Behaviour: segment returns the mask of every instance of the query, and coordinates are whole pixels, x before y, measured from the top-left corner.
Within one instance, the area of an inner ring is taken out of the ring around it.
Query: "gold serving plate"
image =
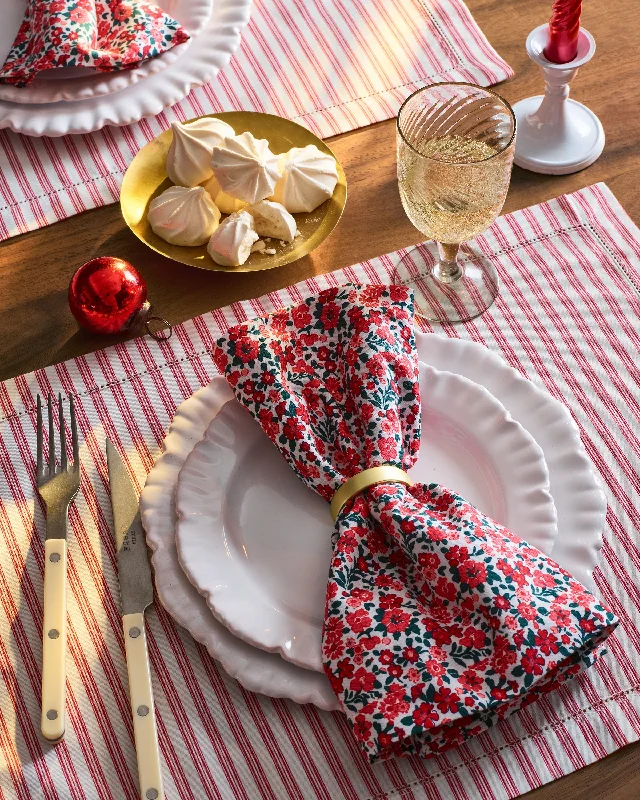
[[[276,255],[253,253],[241,267],[227,267],[216,264],[207,253],[206,246],[188,247],[169,244],[154,233],[146,219],[149,202],[172,185],[166,174],[165,163],[173,132],[168,130],[141,149],[126,170],[121,189],[121,210],[126,223],[135,235],[152,249],[177,262],[208,270],[226,272],[250,272],[276,268],[296,260],[314,250],[331,232],[338,222],[345,206],[347,193],[345,175],[341,165],[329,147],[309,130],[287,119],[263,113],[238,111],[207,115],[223,120],[233,127],[237,134],[249,131],[257,138],[268,139],[271,150],[277,154],[284,153],[292,147],[303,147],[311,143],[337,160],[338,181],[332,197],[313,211],[294,215],[301,235],[292,242],[281,246],[277,240],[267,243],[267,247],[276,248]]]

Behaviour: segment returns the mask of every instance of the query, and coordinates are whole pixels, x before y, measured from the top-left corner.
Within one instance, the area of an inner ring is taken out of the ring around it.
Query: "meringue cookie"
[[[212,173],[210,161],[213,148],[221,143],[225,137],[234,136],[234,130],[226,123],[216,118],[205,117],[186,124],[176,122],[172,123],[173,138],[166,158],[166,171],[171,181],[177,185],[193,187],[210,177]]]
[[[204,183],[204,187],[211,196],[214,202],[223,214],[230,214],[243,209],[248,205],[246,202],[233,197],[222,190],[215,176],[213,175]]]
[[[259,237],[254,228],[253,217],[245,211],[238,211],[229,216],[220,224],[210,240],[207,249],[212,259],[217,263],[223,266],[238,266],[245,263],[250,254],[252,245],[257,241]]]
[[[172,186],[150,202],[147,219],[154,233],[169,243],[184,246],[196,246],[205,244],[217,228],[220,220],[220,212],[203,187],[188,188],[180,186]]]
[[[260,236],[270,237],[289,242],[293,241],[297,230],[296,220],[280,203],[263,200],[248,207],[246,211],[253,216],[255,229]]]
[[[303,148],[294,147],[280,157],[280,167],[282,175],[269,199],[281,203],[290,213],[309,212],[313,210],[332,195],[338,180],[338,176],[335,159],[319,150],[315,145],[308,145]]]
[[[271,152],[266,139],[256,139],[249,131],[238,136],[228,137],[219,145],[214,147],[211,162],[213,173],[218,181],[222,190],[234,197],[249,203],[255,203],[265,198],[272,193],[280,175],[278,167],[278,157]]]

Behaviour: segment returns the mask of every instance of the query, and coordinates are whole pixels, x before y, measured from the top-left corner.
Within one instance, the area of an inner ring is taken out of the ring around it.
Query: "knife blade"
[[[144,611],[153,601],[153,584],[148,552],[140,516],[138,498],[123,461],[113,444],[107,440],[106,445],[110,489],[117,549],[118,574],[122,607],[123,627],[140,788],[140,797],[144,800],[160,800],[164,798],[151,678],[146,639]]]
[[[117,550],[118,572],[123,615],[134,613],[142,613],[153,601],[153,584],[148,552],[140,516],[138,498],[123,461],[113,444],[107,440],[106,445],[110,488]]]

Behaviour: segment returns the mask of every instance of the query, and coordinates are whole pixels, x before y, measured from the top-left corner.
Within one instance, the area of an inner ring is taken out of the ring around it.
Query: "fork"
[[[39,394],[37,400],[37,479],[38,491],[46,506],[45,566],[44,572],[42,694],[41,729],[43,736],[50,741],[57,741],[63,737],[65,729],[66,655],[66,611],[67,525],[68,509],[79,488],[80,474],[77,431],[73,397],[69,397],[72,441],[73,463],[69,465],[67,459],[65,424],[62,395],[58,396],[59,433],[60,449],[59,466],[56,466],[56,453],[52,399],[49,395],[47,400],[48,418],[48,463],[44,465],[42,405]]]

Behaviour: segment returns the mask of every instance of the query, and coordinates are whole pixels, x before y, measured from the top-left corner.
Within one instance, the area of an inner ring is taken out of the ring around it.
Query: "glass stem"
[[[436,280],[444,284],[451,284],[456,282],[463,276],[463,270],[457,259],[460,244],[443,243],[437,242],[439,261],[433,268],[433,274]]]

